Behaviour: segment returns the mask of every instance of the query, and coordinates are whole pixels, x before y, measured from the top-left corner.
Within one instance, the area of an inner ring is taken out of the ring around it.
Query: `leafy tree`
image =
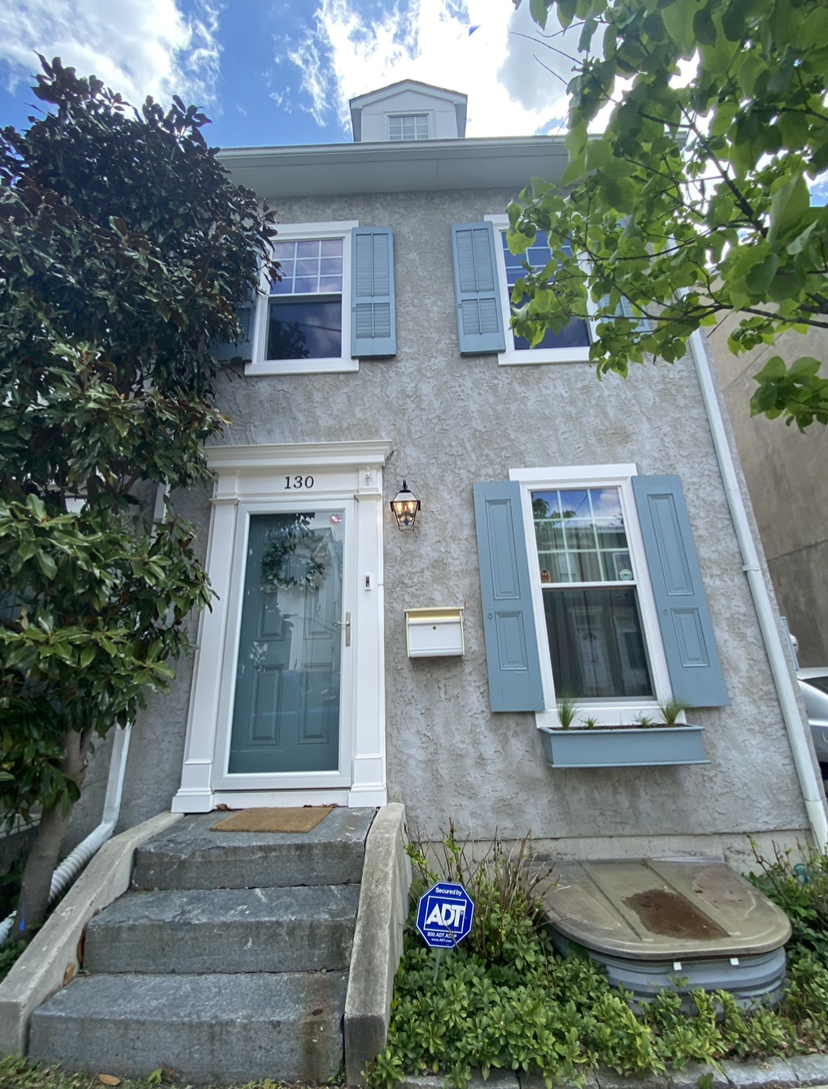
[[[171,499],[154,525],[148,504],[158,488],[181,489],[208,478],[202,445],[226,423],[216,407],[211,344],[240,336],[234,303],[255,291],[260,263],[271,268],[272,213],[260,209],[253,192],[235,187],[200,133],[208,118],[178,98],[166,112],[149,98],[138,112],[93,78],[43,59],[34,94],[52,108],[22,133],[7,127],[0,134],[0,580],[4,593],[0,627],[0,803],[8,817],[42,807],[38,838],[26,867],[15,927],[26,935],[42,921],[72,805],[79,797],[92,740],[133,719],[148,689],[164,691],[174,674],[169,662],[189,649],[186,616],[210,602],[210,590],[189,525],[177,516]]]
[[[653,356],[672,362],[683,355],[689,335],[733,310],[739,318],[728,343],[735,353],[773,342],[781,331],[828,327],[828,209],[812,206],[808,182],[828,169],[828,7],[823,0],[531,0],[531,14],[542,29],[554,11],[562,28],[580,28],[576,72],[569,85],[568,166],[558,186],[536,179],[510,208],[510,247],[521,254],[539,229],[548,233],[553,258],[547,267],[521,279],[514,289],[515,330],[537,343],[547,328],[560,330],[572,316],[587,317],[591,299],[598,335],[591,352],[600,373],[628,374],[629,365]],[[788,366],[775,355],[758,376],[751,412],[795,420],[802,430],[815,420],[828,424],[828,379],[818,377],[819,360],[804,356]],[[602,136],[588,137],[588,127],[606,107],[610,117]],[[542,36],[549,49],[559,49],[557,32]]]

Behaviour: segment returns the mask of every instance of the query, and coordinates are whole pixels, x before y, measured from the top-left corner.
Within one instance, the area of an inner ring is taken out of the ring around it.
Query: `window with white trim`
[[[393,142],[429,140],[429,118],[427,113],[415,114],[389,115],[389,140]]]
[[[523,265],[527,261],[534,269],[542,269],[547,265],[551,257],[545,233],[539,232],[534,243],[521,255],[510,254],[507,241],[508,218],[504,215],[486,215],[485,220],[493,224],[496,242],[495,246],[501,304],[507,319],[505,323],[506,350],[498,356],[501,365],[517,365],[589,361],[590,333],[589,322],[574,317],[559,334],[548,330],[540,344],[533,349],[528,340],[514,334],[509,325],[508,318],[512,305],[512,291],[519,278],[527,273]]]
[[[491,710],[496,711],[535,711],[539,727],[557,726],[556,699],[568,694],[578,701],[579,712],[609,725],[629,724],[642,714],[653,717],[658,703],[673,696],[691,707],[725,706],[729,701],[681,482],[676,475],[639,475],[635,464],[511,469],[509,479],[475,484],[475,512]]]
[[[249,375],[293,374],[358,370],[359,361],[351,355],[351,276],[352,230],[358,226],[355,221],[280,225],[273,255],[281,264],[281,279],[271,281],[263,274],[258,298],[251,304],[245,373]],[[225,348],[223,358],[230,358]]]

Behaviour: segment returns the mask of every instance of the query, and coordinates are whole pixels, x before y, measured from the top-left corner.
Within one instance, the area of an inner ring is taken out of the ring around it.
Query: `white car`
[[[812,667],[797,670],[801,694],[805,705],[817,758],[824,778],[828,778],[828,667]]]

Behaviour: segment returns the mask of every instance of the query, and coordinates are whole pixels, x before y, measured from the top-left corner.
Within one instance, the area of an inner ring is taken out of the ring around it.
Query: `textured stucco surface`
[[[444,193],[275,201],[281,222],[358,219],[361,225],[392,225],[395,233],[398,353],[392,361],[362,361],[359,373],[249,378],[228,369],[221,383],[222,407],[234,421],[225,440],[237,444],[388,439],[395,445],[385,473],[386,698],[389,800],[404,802],[410,823],[429,835],[455,820],[461,832],[517,838],[530,830],[539,840],[565,844],[569,854],[598,855],[681,851],[744,852],[745,833],[772,833],[787,842],[802,834],[806,821],[789,746],[729,514],[691,362],[635,368],[627,382],[612,376],[599,383],[590,364],[498,367],[496,357],[461,357],[458,351],[449,226],[503,210],[511,193]],[[473,514],[473,483],[507,479],[510,467],[636,462],[641,473],[678,473],[683,484],[732,706],[692,714],[706,729],[709,766],[556,772],[544,762],[533,714],[490,714]],[[122,820],[129,825],[169,806],[180,775],[191,667],[184,663],[171,696],[152,701],[134,736]],[[409,660],[406,655],[404,610],[415,606],[465,604],[466,655],[461,659]],[[423,504],[415,532],[399,533],[386,509],[404,476]],[[186,505],[205,543],[210,508],[203,494],[193,494]]]
[[[710,334],[709,341],[723,388],[742,464],[780,609],[799,640],[799,658],[802,666],[822,666],[828,664],[828,477],[828,427],[815,423],[802,434],[795,426],[787,427],[782,419],[770,420],[763,416],[750,417],[749,399],[756,388],[753,378],[773,355],[782,355],[789,363],[803,354],[821,358],[825,375],[828,355],[828,331],[815,329],[804,336],[792,331],[782,335],[775,346],[762,346],[737,357],[727,347],[727,337],[736,323],[731,316]]]

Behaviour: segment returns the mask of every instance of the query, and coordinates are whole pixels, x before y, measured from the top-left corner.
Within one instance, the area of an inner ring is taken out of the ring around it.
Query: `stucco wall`
[[[482,838],[524,836],[561,841],[565,852],[588,855],[742,850],[746,833],[771,833],[791,840],[806,823],[789,747],[729,516],[693,368],[689,363],[637,368],[627,381],[612,377],[599,382],[590,364],[498,368],[496,357],[461,357],[458,353],[449,226],[504,209],[510,194],[476,192],[276,201],[282,222],[358,219],[361,225],[394,226],[399,354],[391,361],[363,361],[357,374],[246,378],[229,369],[221,381],[222,407],[234,421],[225,438],[233,444],[388,439],[395,447],[385,472],[386,508],[404,477],[423,503],[416,531],[401,534],[386,513],[385,554],[387,731],[389,798],[404,803],[411,823],[428,834],[447,827],[449,820]],[[694,712],[693,718],[707,727],[708,766],[656,769],[555,771],[544,763],[533,714],[490,714],[471,488],[476,481],[507,479],[510,467],[636,462],[642,473],[677,473],[681,476],[732,703],[730,708]],[[135,731],[123,819],[130,824],[168,806],[179,780],[191,670],[183,667],[172,698],[154,701]],[[406,656],[404,610],[413,606],[465,604],[465,658],[410,661]],[[192,495],[186,504],[205,542],[209,513],[204,495]]]
[[[779,605],[799,643],[799,657],[801,666],[822,666],[828,663],[828,476],[828,427],[815,423],[803,433],[779,420],[750,416],[749,400],[756,388],[753,378],[773,355],[782,355],[789,363],[803,354],[824,360],[823,374],[828,373],[828,330],[813,330],[805,336],[792,332],[784,334],[774,346],[763,346],[735,357],[727,347],[727,338],[735,323],[730,317],[712,331],[709,340],[723,389]]]

